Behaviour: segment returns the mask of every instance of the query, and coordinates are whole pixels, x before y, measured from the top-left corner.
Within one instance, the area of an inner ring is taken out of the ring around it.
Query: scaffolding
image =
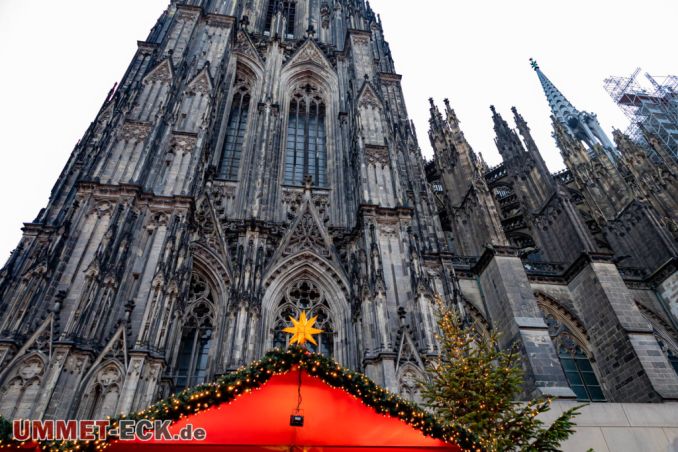
[[[678,76],[671,75],[659,77],[651,76],[648,72],[644,74],[649,83],[648,88],[641,86],[638,78],[642,70],[638,67],[630,77],[610,77],[605,80],[605,89],[629,119],[631,123],[626,133],[635,141],[639,143],[647,144],[646,137],[648,133],[658,138],[674,157],[678,160]]]

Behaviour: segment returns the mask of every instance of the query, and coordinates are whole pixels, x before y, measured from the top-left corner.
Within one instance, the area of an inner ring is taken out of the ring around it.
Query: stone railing
[[[569,169],[565,169],[558,172],[552,174],[553,178],[557,180],[559,182],[565,184],[567,184],[575,180],[574,179],[572,175],[572,174]]]
[[[552,262],[536,262],[524,261],[523,265],[528,275],[558,276],[562,275],[566,269],[566,265],[564,263]]]
[[[505,165],[503,163],[490,169],[485,175],[486,182],[490,184],[508,175]]]

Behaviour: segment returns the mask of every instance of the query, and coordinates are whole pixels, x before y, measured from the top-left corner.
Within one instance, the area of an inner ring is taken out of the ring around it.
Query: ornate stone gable
[[[287,256],[292,255],[304,250],[311,250],[320,255],[325,257],[329,257],[329,251],[326,247],[320,229],[312,215],[309,211],[305,211],[297,221],[295,227],[289,237],[285,248],[283,252],[283,256]]]
[[[169,58],[165,58],[148,73],[143,79],[144,83],[151,83],[157,81],[167,83],[171,83],[174,76],[174,72],[172,66],[171,60]]]
[[[309,39],[305,41],[297,51],[291,57],[284,66],[289,68],[297,65],[310,64],[317,66],[328,71],[335,72],[330,61],[314,41]]]
[[[98,356],[92,364],[89,370],[95,369],[102,363],[109,360],[115,360],[127,367],[128,363],[128,352],[126,326],[125,324],[121,324]]]
[[[54,317],[51,313],[17,352],[14,356],[12,360],[8,362],[4,369],[0,370],[0,378],[4,377],[9,369],[13,368],[13,365],[18,362],[26,356],[32,353],[38,353],[46,357],[51,358],[52,354],[54,323]]]
[[[240,55],[245,56],[255,61],[262,63],[262,59],[260,54],[256,49],[252,41],[248,35],[245,31],[240,30],[237,34],[236,43],[233,50]]]
[[[198,236],[196,241],[205,245],[209,251],[218,257],[226,268],[229,279],[232,274],[231,259],[225,239],[224,231],[217,215],[212,198],[207,192],[197,202],[194,217],[198,227]]]
[[[424,371],[425,367],[415,344],[407,327],[401,325],[401,331],[399,332],[400,338],[398,349],[398,354],[396,364],[396,372],[398,372],[401,368],[407,364],[410,364],[415,366]]]
[[[213,86],[211,78],[209,74],[209,70],[207,64],[190,82],[187,87],[187,91],[193,93],[198,93],[208,95],[212,92]]]
[[[291,221],[296,218],[304,202],[304,192],[294,189],[283,189],[282,196],[282,201],[287,213],[287,219]],[[313,203],[317,210],[319,217],[325,225],[329,220],[329,213],[330,205],[328,193],[323,193],[315,192],[312,196]]]
[[[310,251],[317,255],[332,261],[339,261],[335,254],[332,242],[314,202],[313,196],[309,185],[308,184],[303,194],[303,199],[298,211],[297,215],[284,235],[271,261],[271,266],[275,265],[276,262],[287,257],[306,251]]]
[[[383,104],[377,92],[377,91],[369,81],[365,81],[360,91],[358,98],[358,107],[363,108],[371,107],[375,109],[383,109]]]

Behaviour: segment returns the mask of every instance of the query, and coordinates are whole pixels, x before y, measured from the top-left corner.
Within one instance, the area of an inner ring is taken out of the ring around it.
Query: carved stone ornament
[[[110,364],[100,371],[97,376],[97,380],[103,387],[107,387],[113,384],[120,383],[122,376],[118,367],[112,364]]]
[[[234,51],[241,54],[249,57],[255,60],[260,60],[259,54],[254,47],[250,40],[247,36],[243,31],[239,31],[237,35],[237,39]]]
[[[288,256],[307,249],[311,250],[322,256],[329,257],[329,252],[326,246],[320,230],[311,213],[307,211],[303,215],[297,224],[293,232],[285,249],[284,255]]]
[[[203,69],[194,79],[189,85],[189,91],[198,94],[208,95],[212,90],[212,86],[209,78],[209,74],[207,70]]]
[[[34,377],[42,375],[44,371],[44,363],[40,358],[36,357],[32,357],[25,361],[20,368],[18,373],[21,378],[25,381],[33,379]]]
[[[197,138],[193,136],[173,134],[171,144],[171,149],[177,154],[183,154],[192,152],[195,148],[197,142]]]
[[[388,165],[390,161],[388,153],[388,149],[384,147],[376,147],[368,146],[365,150],[366,161],[368,164],[379,165]]]
[[[166,59],[157,66],[144,78],[144,82],[149,83],[155,82],[170,83],[172,79],[172,72],[171,65],[168,59]]]
[[[143,142],[147,137],[150,131],[150,125],[146,123],[130,122],[125,122],[122,127],[120,131],[120,137],[122,140],[136,142]]]
[[[368,45],[370,41],[369,37],[361,35],[354,35],[352,38],[353,44],[357,46],[360,45],[360,46],[364,46]]]
[[[365,108],[370,107],[374,109],[378,109],[381,108],[381,103],[375,93],[373,89],[367,84],[360,98],[359,103],[359,108]]]

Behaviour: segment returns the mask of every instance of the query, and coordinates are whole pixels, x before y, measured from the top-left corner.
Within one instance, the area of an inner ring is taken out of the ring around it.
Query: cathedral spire
[[[598,121],[597,116],[593,113],[578,110],[572,104],[541,70],[536,60],[531,58],[530,61],[531,66],[536,72],[541,84],[552,112],[552,116],[560,123],[564,125],[570,134],[580,141],[584,142],[588,148],[590,157],[595,159],[596,153],[596,145],[600,145],[611,161],[616,162],[618,159],[618,152],[612,141],[603,130]]]
[[[535,71],[540,81],[553,115],[558,120],[562,123],[566,124],[570,117],[577,117],[580,113],[564,95],[560,91],[541,70],[536,60],[531,58],[530,61],[532,67]]]

